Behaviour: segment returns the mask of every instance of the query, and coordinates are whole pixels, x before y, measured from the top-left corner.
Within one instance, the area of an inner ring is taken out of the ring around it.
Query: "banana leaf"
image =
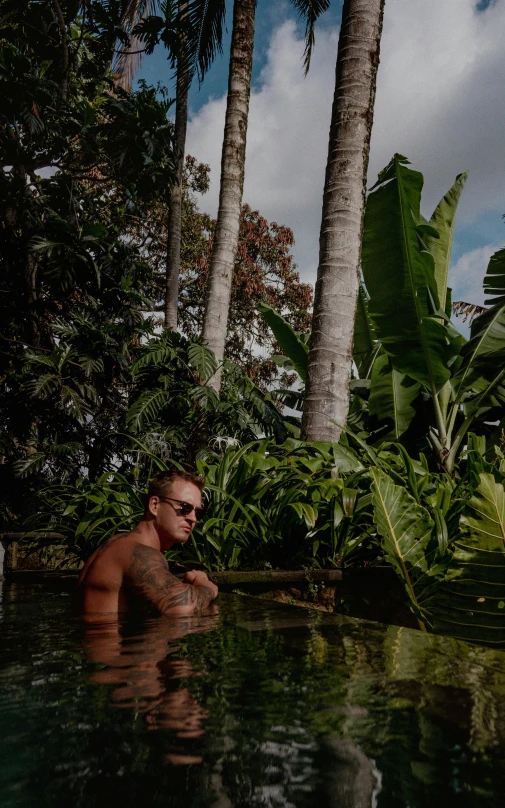
[[[393,483],[390,477],[380,469],[375,468],[371,470],[372,484],[371,488],[375,522],[379,533],[383,540],[383,549],[387,559],[399,577],[403,585],[412,609],[418,618],[421,628],[431,627],[432,619],[428,606],[445,572],[444,557],[440,554],[437,540],[434,534],[434,523],[426,509],[416,502],[404,487]]]
[[[484,280],[484,291],[486,295],[492,295],[497,297],[487,298],[485,301],[486,305],[501,305],[505,304],[505,249],[501,249],[494,254],[491,258],[488,265],[486,276]]]
[[[292,327],[280,314],[267,304],[260,303],[257,308],[271,329],[285,356],[274,355],[272,359],[280,366],[286,369],[294,369],[305,383],[307,379],[307,368],[309,347],[306,335],[297,334]],[[353,358],[357,366],[360,378],[368,378],[379,347],[374,331],[372,322],[367,310],[367,295],[364,287],[360,284],[355,325]]]
[[[371,319],[368,310],[368,296],[363,285],[361,283],[359,287],[354,334],[353,358],[357,368],[360,379],[364,379],[369,378],[374,359],[377,353],[378,345],[377,340]]]
[[[467,376],[469,372],[473,375],[480,370],[497,370],[498,365],[503,366],[505,362],[505,303],[501,306],[495,306],[474,320],[472,324],[470,341],[463,348],[465,360],[461,367],[460,373],[462,377]]]
[[[271,307],[264,303],[259,303],[257,308],[271,329],[280,346],[284,353],[291,361],[295,370],[300,376],[304,383],[307,379],[308,346],[296,333],[290,324],[277,312]]]
[[[456,218],[456,211],[462,191],[468,176],[468,171],[458,175],[453,185],[439,203],[432,215],[429,223],[436,228],[440,238],[435,238],[427,232],[422,239],[433,256],[435,266],[434,270],[439,302],[441,309],[446,310],[447,294],[447,282]]]
[[[505,646],[505,496],[503,484],[497,481],[492,473],[480,473],[479,485],[474,495],[466,505],[460,519],[461,537],[456,541],[453,555],[447,571],[446,578],[441,584],[430,606],[434,617],[433,626],[435,631],[468,640],[498,647]]]
[[[371,387],[369,401],[369,416],[375,416],[381,421],[392,419],[392,428],[386,437],[382,434],[382,438],[398,440],[409,428],[416,414],[416,410],[412,405],[420,393],[421,385],[417,382],[392,367],[390,357],[383,351],[376,359],[373,365],[371,379]]]
[[[454,378],[455,393],[457,397],[470,389],[480,392],[479,400],[483,403],[487,391],[493,392],[505,374],[505,249],[497,252],[491,257],[484,281],[485,292],[495,296],[490,302],[495,304],[485,312],[473,320],[470,339],[461,349],[462,362]]]
[[[368,196],[365,219],[362,260],[364,278],[369,297],[369,311],[377,336],[386,352],[390,355],[394,367],[424,385],[432,393],[441,389],[450,376],[448,365],[451,354],[445,323],[435,316],[440,310],[433,255],[427,249],[423,241],[428,235],[435,239],[439,235],[433,226],[422,221],[420,210],[420,204],[423,179],[421,174],[408,168],[406,158],[397,154],[386,168],[380,173],[378,181]]]

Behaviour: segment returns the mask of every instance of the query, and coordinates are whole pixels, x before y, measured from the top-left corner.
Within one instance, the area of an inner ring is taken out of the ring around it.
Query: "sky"
[[[468,170],[470,174],[459,205],[449,282],[453,289],[453,299],[483,304],[482,281],[490,255],[505,244],[505,80],[505,0],[386,0],[368,178],[369,188],[395,152],[403,153],[424,176],[422,212],[427,218],[461,171]],[[318,21],[314,54],[308,77],[303,77],[303,29],[291,4],[282,0],[258,0],[253,77],[247,143],[244,200],[268,219],[292,228],[295,238],[294,255],[302,281],[314,283],[317,274],[319,232],[341,8],[341,0],[333,0],[330,10]],[[199,202],[200,208],[215,216],[217,212],[221,152],[224,124],[231,21],[230,10],[223,50],[200,88],[192,87],[186,152],[211,166],[211,189]],[[142,64],[140,76],[153,83],[171,84],[165,53],[160,48]]]

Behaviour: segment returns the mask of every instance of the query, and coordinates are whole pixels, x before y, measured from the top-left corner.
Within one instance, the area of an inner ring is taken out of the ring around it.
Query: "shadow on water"
[[[85,624],[70,617],[70,597],[33,587],[6,585],[0,623],[0,790],[3,806],[159,806],[202,808],[307,808],[356,808],[410,806],[501,806],[505,779],[505,654],[445,638],[232,595],[220,595],[218,610],[198,618]]]

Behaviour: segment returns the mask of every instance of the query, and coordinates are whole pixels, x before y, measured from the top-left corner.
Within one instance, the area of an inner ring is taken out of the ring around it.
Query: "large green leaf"
[[[434,270],[434,258],[424,245],[423,238],[430,234],[434,239],[438,233],[432,226],[422,221],[420,207],[423,179],[420,173],[407,168],[407,159],[396,154],[392,161],[381,174],[367,201],[362,257],[364,278],[369,296],[369,310],[378,338],[386,352],[391,356],[394,367],[423,384],[432,392],[441,388],[449,378],[450,372],[447,365],[450,355],[445,324],[434,315],[440,308]]]
[[[403,486],[396,485],[386,473],[379,469],[375,468],[371,470],[372,484],[371,488],[375,522],[379,533],[383,539],[383,548],[387,559],[403,583],[408,598],[414,612],[423,625],[431,625],[431,614],[426,608],[444,572],[440,559],[437,540],[433,535],[434,524],[427,510],[416,502]]]
[[[431,606],[434,616],[434,627],[436,631],[465,639],[497,646],[505,646],[505,496],[503,484],[496,481],[492,473],[482,473],[478,476],[480,481],[477,491],[467,504],[460,519],[461,537],[456,541],[454,553],[445,580],[440,586]]]
[[[367,378],[369,377],[378,346],[377,339],[369,313],[368,308],[368,296],[366,291],[361,283],[359,289],[355,323],[354,335],[353,358],[358,370],[359,378]]]
[[[277,356],[271,357],[279,366],[293,368],[297,371],[303,381],[306,382],[308,353],[309,349],[308,342],[302,335],[298,335],[287,321],[269,305],[260,302],[258,309],[271,329],[274,335],[286,356]],[[368,312],[367,295],[366,290],[360,284],[355,325],[353,358],[356,364],[360,378],[369,378],[374,359],[379,347],[374,330],[372,321]]]
[[[456,218],[456,212],[459,200],[468,175],[468,171],[458,175],[453,185],[437,206],[430,220],[430,224],[434,226],[439,234],[439,238],[435,238],[429,233],[425,233],[423,239],[434,258],[434,270],[440,308],[445,311],[447,295],[447,282]]]
[[[147,367],[152,365],[157,366],[161,366],[169,364],[176,356],[176,350],[169,344],[165,344],[161,341],[156,341],[156,343],[151,343],[146,346],[143,353],[131,366],[131,372],[133,376],[137,375],[140,371]]]
[[[392,428],[390,433],[382,438],[390,438],[397,440],[407,431],[416,414],[413,403],[420,394],[421,387],[419,383],[393,368],[389,356],[385,353],[381,353],[375,360],[372,370],[369,404],[369,414],[376,417],[381,421],[392,419]]]
[[[207,382],[215,373],[217,368],[217,364],[215,356],[212,350],[202,343],[190,343],[188,349],[188,357],[190,366],[195,370],[203,382]]]
[[[159,388],[143,392],[126,413],[126,422],[129,429],[134,432],[139,432],[146,426],[157,418],[159,414],[170,398],[170,392]]]
[[[484,280],[484,291],[486,295],[497,296],[485,299],[486,305],[501,305],[505,304],[505,249],[502,249],[493,254],[488,265],[486,276]]]
[[[462,364],[459,375],[466,376],[470,372],[481,369],[494,371],[505,364],[505,303],[501,306],[496,306],[473,320],[470,340],[463,348],[465,360]]]
[[[306,382],[307,374],[308,345],[301,339],[298,336],[290,324],[278,313],[271,307],[264,303],[258,303],[258,309],[271,329],[281,348],[286,355],[291,361],[294,368],[300,376],[303,382]]]
[[[505,250],[500,250],[491,257],[484,282],[484,286],[488,294],[496,295],[494,306],[473,320],[470,340],[460,349],[463,360],[455,377],[455,390],[457,396],[469,389],[474,389],[480,393],[479,399],[483,404],[487,388],[491,392],[499,382],[505,372]]]

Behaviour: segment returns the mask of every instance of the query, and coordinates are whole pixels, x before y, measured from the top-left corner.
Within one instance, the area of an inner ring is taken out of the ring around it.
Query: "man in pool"
[[[143,518],[132,531],[117,534],[108,539],[86,562],[79,577],[76,600],[79,611],[85,616],[112,614],[136,611],[165,615],[180,616],[199,614],[217,597],[218,589],[203,571],[187,571],[183,582],[170,573],[163,552],[173,546],[187,541],[195,525],[201,509],[204,479],[198,475],[174,470],[155,474],[149,486],[147,506]]]

